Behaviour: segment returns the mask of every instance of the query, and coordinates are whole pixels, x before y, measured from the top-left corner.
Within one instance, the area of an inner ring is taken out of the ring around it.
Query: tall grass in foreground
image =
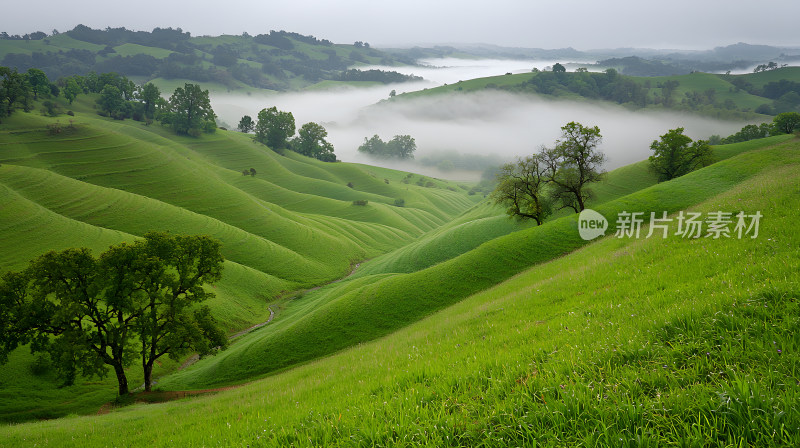
[[[763,213],[759,237],[685,240],[677,237],[641,239],[606,238],[566,256],[534,268],[384,338],[218,395],[157,405],[132,406],[102,417],[79,417],[0,428],[0,440],[9,446],[520,446],[795,446],[800,445],[800,333],[800,236],[796,231],[800,194],[800,170],[795,162],[772,168],[691,209],[704,213],[726,209]]]

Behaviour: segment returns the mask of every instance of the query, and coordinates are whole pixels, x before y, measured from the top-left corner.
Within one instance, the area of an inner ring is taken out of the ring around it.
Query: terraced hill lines
[[[161,383],[166,388],[202,388],[218,384],[229,384],[285,368],[295,363],[313,359],[360,342],[379,337],[516,274],[527,267],[562,256],[586,244],[578,235],[576,214],[548,221],[543,226],[526,228],[502,236],[481,240],[474,232],[486,231],[481,219],[475,220],[474,229],[467,223],[444,230],[423,245],[412,244],[393,253],[365,263],[354,276],[307,294],[288,306],[302,307],[303,312],[286,327],[276,326],[265,332],[243,338],[224,355],[198,363],[191,369],[172,376]],[[779,167],[785,164],[796,164],[799,156],[794,143],[782,137],[761,142],[763,149],[727,158],[746,147],[726,148],[725,160],[667,183],[657,184],[592,207],[606,216],[614,216],[625,210],[677,212],[730,189],[769,166]],[[436,251],[449,242],[458,245],[451,237],[461,230],[459,238],[470,241],[448,259],[437,259]],[[631,175],[631,190],[641,180]],[[478,215],[484,212],[476,208],[471,213]],[[613,221],[607,233],[614,233]],[[473,250],[468,244],[479,244]],[[621,180],[617,187],[624,190]],[[629,176],[628,169],[621,173]]]

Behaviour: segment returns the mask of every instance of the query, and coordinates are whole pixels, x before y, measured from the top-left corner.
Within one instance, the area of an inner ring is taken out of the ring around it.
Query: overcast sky
[[[328,39],[336,43],[351,43],[357,40],[365,41],[377,46],[437,43],[488,43],[507,46],[550,48],[571,47],[582,50],[601,48],[636,47],[688,49],[706,49],[740,42],[786,46],[800,46],[798,27],[800,1],[796,0],[552,0],[548,1],[516,0],[475,1],[471,0],[348,0],[326,1],[302,0],[267,1],[239,0],[210,1],[160,0],[113,1],[81,0],[39,0],[33,1],[9,1],[0,18],[0,30],[19,35],[34,31],[68,30],[80,23],[94,28],[117,27],[148,31],[155,27],[179,27],[193,35],[256,34],[277,30],[292,31]]]

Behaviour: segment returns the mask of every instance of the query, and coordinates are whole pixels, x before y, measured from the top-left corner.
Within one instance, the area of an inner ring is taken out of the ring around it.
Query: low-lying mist
[[[611,169],[647,158],[650,154],[649,144],[670,129],[683,126],[692,139],[707,138],[714,133],[725,137],[739,130],[745,123],[719,120],[672,112],[630,111],[622,107],[596,103],[545,99],[541,97],[494,91],[385,100],[393,89],[399,93],[434,86],[431,81],[374,87],[257,95],[213,94],[212,105],[222,121],[234,127],[244,114],[255,118],[260,109],[273,106],[293,113],[298,127],[307,122],[313,121],[325,125],[337,156],[342,161],[366,163],[419,172],[439,177],[463,179],[475,179],[479,174],[453,171],[439,172],[433,168],[387,160],[370,159],[356,151],[366,138],[378,133],[385,141],[398,134],[409,134],[417,140],[417,159],[436,152],[455,151],[465,154],[490,155],[509,160],[532,153],[542,145],[550,146],[560,136],[560,128],[570,121],[576,121],[588,126],[598,126],[603,136],[601,147],[609,159],[605,169]]]

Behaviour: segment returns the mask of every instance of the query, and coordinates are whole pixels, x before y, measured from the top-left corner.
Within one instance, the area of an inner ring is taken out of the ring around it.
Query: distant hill
[[[400,95],[392,100],[400,100],[404,98],[449,93],[462,93],[483,90],[501,90],[518,93],[527,93],[569,99],[607,101],[617,103],[633,109],[656,108],[687,111],[720,118],[755,119],[784,112],[800,111],[800,67],[785,67],[742,75],[716,74],[697,72],[685,75],[650,77],[621,75],[616,70],[600,73],[581,71],[557,73],[550,71],[503,75],[469,80]]]
[[[123,28],[92,29],[82,24],[69,31],[50,35],[40,32],[19,36],[10,36],[6,33],[0,33],[0,66],[17,68],[20,72],[32,67],[42,69],[52,80],[77,74],[84,75],[89,72],[115,72],[141,81],[160,78],[220,83],[228,88],[249,87],[277,90],[284,90],[302,87],[325,80],[338,80],[343,72],[350,67],[370,64],[397,65],[410,60],[400,55],[393,55],[370,47],[368,43],[358,42],[349,45],[335,44],[327,40],[285,31],[272,31],[267,34],[230,36],[194,36],[177,28],[155,28],[152,32],[134,31]],[[370,81],[389,82],[374,76]],[[390,82],[398,82],[395,75]]]

